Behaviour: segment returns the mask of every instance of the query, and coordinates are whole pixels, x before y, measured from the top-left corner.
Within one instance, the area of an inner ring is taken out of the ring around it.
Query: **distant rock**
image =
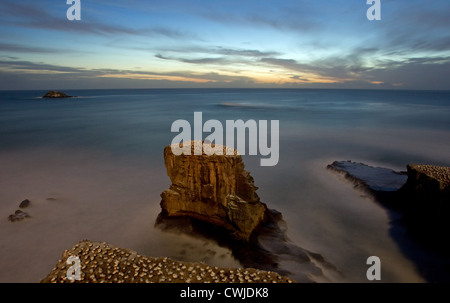
[[[200,155],[194,155],[194,144],[191,145],[192,155],[175,155],[170,145],[164,149],[164,156],[167,173],[172,183],[169,188],[162,193],[161,207],[164,213],[169,216],[186,216],[205,221],[224,228],[232,233],[234,237],[240,240],[248,241],[253,233],[264,220],[267,210],[267,206],[261,202],[255,191],[257,189],[251,176],[245,169],[241,156],[235,151],[230,155],[226,155],[227,147],[223,146],[224,155],[208,155],[204,153]]]
[[[56,91],[49,91],[42,97],[45,98],[71,98],[75,96],[70,96],[62,92]]]
[[[25,208],[29,206],[31,202],[29,201],[31,200],[26,199],[22,201],[19,206],[21,208]]]

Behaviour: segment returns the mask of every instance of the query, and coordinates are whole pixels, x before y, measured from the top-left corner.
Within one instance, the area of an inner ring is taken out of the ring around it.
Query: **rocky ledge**
[[[450,167],[429,165],[407,164],[407,172],[397,172],[387,168],[373,167],[360,163],[349,161],[336,161],[326,167],[341,173],[355,184],[356,187],[372,193],[376,200],[391,209],[401,211],[403,215],[403,220],[410,233],[429,243],[443,247],[442,240],[450,231]]]
[[[56,91],[49,91],[42,97],[45,98],[72,98],[75,96],[70,96],[62,92]]]
[[[235,150],[226,152],[228,148],[224,146],[217,147],[212,144],[212,148],[223,148],[223,155],[208,155],[203,151],[198,155],[193,154],[197,144],[193,141],[184,144],[191,144],[191,155],[175,155],[172,151],[183,147],[168,145],[164,150],[164,157],[167,173],[172,183],[169,188],[161,194],[162,199],[161,203],[162,213],[170,217],[179,216],[186,216],[208,222],[226,229],[237,239],[247,241],[264,220],[268,210],[266,204],[262,203],[255,192],[257,188],[249,172],[245,170],[242,158]]]
[[[351,161],[334,161],[333,163],[327,166],[327,168],[343,174],[348,179],[354,182],[356,187],[363,188],[375,192],[383,191],[390,192],[400,189],[405,183],[407,179],[406,172],[397,172],[389,168],[375,167],[370,166],[363,163],[359,163]]]
[[[41,282],[46,283],[134,283],[205,283],[209,282],[222,283],[293,283],[292,279],[280,275],[274,272],[248,268],[222,268],[201,263],[196,263],[175,261],[166,257],[156,258],[143,256],[132,250],[117,247],[104,242],[94,242],[85,240],[78,243],[68,250],[64,251],[61,258],[52,270]],[[75,269],[76,264],[75,257],[79,259],[79,279],[77,280]]]

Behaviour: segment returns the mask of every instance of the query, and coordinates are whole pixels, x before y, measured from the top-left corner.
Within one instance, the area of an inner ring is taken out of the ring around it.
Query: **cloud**
[[[182,46],[184,47],[172,48],[160,48],[159,51],[164,52],[173,53],[177,53],[204,54],[221,55],[225,56],[248,57],[259,58],[263,57],[272,56],[277,56],[282,54],[277,51],[262,51],[254,49],[249,49],[229,48],[218,46],[203,47],[195,46]],[[139,50],[149,50],[144,48],[133,48]]]
[[[41,47],[31,46],[20,45],[16,44],[4,43],[0,42],[0,52],[24,53],[51,53],[49,54],[61,52],[61,50],[57,49]]]
[[[0,69],[13,71],[17,72],[21,72],[32,71],[35,73],[58,72],[61,73],[79,73],[85,71],[85,69],[61,66],[43,63],[38,63],[27,61],[0,60]]]
[[[215,47],[198,49],[198,52],[210,53],[213,54],[219,54],[229,56],[233,56],[252,57],[256,58],[268,56],[273,56],[280,55],[280,53],[275,51],[263,51],[252,49],[240,49],[226,48],[218,46]]]
[[[319,30],[323,28],[323,23],[317,16],[321,13],[314,4],[311,4],[306,1],[289,1],[285,2],[277,1],[275,6],[273,1],[248,1],[244,3],[232,2],[231,6],[240,5],[239,9],[232,8],[217,5],[213,2],[203,6],[203,9],[198,9],[196,12],[199,16],[213,22],[223,24],[231,27],[258,28],[262,28],[280,31],[310,32]]]
[[[274,82],[259,83],[258,79],[242,75],[211,72],[202,73],[191,71],[156,72],[152,71],[113,69],[109,68],[91,69],[55,65],[36,62],[13,60],[0,60],[0,89],[12,89],[75,88],[106,88],[110,87],[123,88],[137,88],[160,87],[170,88],[179,87],[298,87],[321,88],[392,88],[415,89],[440,89],[450,87],[450,57],[437,57],[435,58],[412,58],[406,61],[398,62],[386,62],[375,68],[361,68],[357,74],[349,71],[347,65],[328,67],[318,71],[308,64],[302,64],[290,59],[264,58],[264,64],[275,65],[286,68],[286,76],[294,81],[280,83]],[[311,74],[316,73],[335,80],[324,83],[318,83],[307,76],[303,76],[307,71]]]
[[[1,4],[0,16],[4,17],[3,24],[7,24],[15,26],[19,26],[29,28],[55,31],[70,32],[74,33],[109,36],[124,35],[147,36],[161,36],[173,39],[191,39],[198,38],[194,34],[183,31],[172,29],[165,27],[159,26],[144,28],[136,28],[128,27],[116,24],[107,24],[93,21],[85,18],[80,22],[68,21],[65,17],[65,7],[57,17],[42,7],[9,2],[6,2]]]
[[[303,78],[297,75],[294,75],[290,76],[291,79],[298,80],[306,82],[309,82],[310,80],[306,78]]]
[[[196,59],[182,58],[169,57],[161,55],[162,54],[156,54],[155,57],[160,59],[167,60],[173,60],[186,63],[199,64],[222,64],[226,62],[227,61],[226,59],[222,57],[214,58],[200,58]]]
[[[237,63],[251,65],[256,63],[252,60],[268,56],[275,56],[280,54],[279,52],[271,51],[261,51],[253,49],[236,49],[217,46],[213,46],[211,47],[191,47],[180,49],[165,49],[165,52],[178,54],[179,53],[188,54],[189,57],[186,56],[182,57],[174,55],[171,56],[163,55],[159,53],[155,55],[156,58],[166,60],[172,60],[187,63],[201,65],[207,65],[214,64],[212,65],[223,64],[232,65]],[[216,57],[209,57],[214,56]]]
[[[355,83],[367,83],[379,85],[386,88],[399,86],[400,82],[404,88],[419,89],[441,89],[450,87],[450,56],[433,57],[401,58],[397,60],[378,59],[373,63],[368,63],[364,62],[364,54],[378,53],[378,49],[374,48],[372,49],[357,49],[352,53],[346,56],[334,56],[319,59],[306,63],[302,63],[292,59],[268,58],[261,58],[261,62],[270,66],[276,66],[281,67],[289,71],[294,71],[303,74],[314,75],[340,83],[347,85],[352,82]],[[306,80],[308,77],[296,75],[291,79],[299,79]]]
[[[232,84],[236,87],[245,84],[250,84],[255,83],[254,79],[243,76],[226,75],[214,72],[200,73],[189,71],[176,71],[164,73],[158,72],[136,70],[106,69],[89,69],[56,65],[26,61],[0,60],[0,72],[2,81],[0,81],[0,89],[23,89],[22,85],[31,84],[31,88],[54,87],[56,86],[68,88],[95,88],[95,85],[101,83],[102,87],[107,83],[111,84],[123,80],[121,87],[126,84],[132,87],[148,87],[145,85],[160,83],[165,83],[166,87],[188,87],[188,84],[197,84],[202,83],[206,85],[213,84],[218,87]]]

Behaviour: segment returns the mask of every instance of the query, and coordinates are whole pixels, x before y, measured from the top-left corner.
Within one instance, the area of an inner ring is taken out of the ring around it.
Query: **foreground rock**
[[[74,96],[70,96],[62,92],[56,91],[49,91],[42,97],[45,98],[71,98]]]
[[[248,268],[222,268],[208,265],[203,263],[181,262],[165,258],[155,258],[143,256],[134,251],[117,247],[104,242],[93,242],[85,240],[80,242],[64,252],[54,268],[41,282],[46,283],[100,283],[104,282],[113,283],[205,283],[209,282],[220,283],[291,283],[295,281],[277,274],[278,273]],[[80,262],[80,280],[68,279],[75,278],[75,273],[68,269],[76,263],[67,260],[71,257],[78,257]]]
[[[164,149],[164,157],[167,173],[172,183],[169,188],[162,193],[161,209],[166,216],[186,216],[205,221],[225,229],[232,233],[234,237],[240,240],[248,241],[255,231],[266,218],[267,206],[260,202],[253,179],[245,169],[241,156],[234,149],[231,155],[226,155],[227,147],[222,146],[224,155],[206,155],[203,151],[202,155],[194,155],[195,144],[191,144],[191,155],[175,155],[170,145]]]

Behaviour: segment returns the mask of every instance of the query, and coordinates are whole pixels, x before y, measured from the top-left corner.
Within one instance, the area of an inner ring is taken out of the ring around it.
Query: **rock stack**
[[[199,155],[194,155],[195,141],[184,143],[191,145],[191,155],[175,155],[172,151],[184,146],[170,145],[164,149],[164,157],[167,173],[172,183],[169,188],[161,194],[162,199],[161,204],[162,212],[169,217],[185,216],[211,223],[216,226],[222,227],[230,232],[236,239],[248,241],[254,232],[264,220],[267,210],[267,206],[261,202],[256,192],[257,188],[252,177],[244,168],[242,158],[236,150],[230,152],[226,146],[219,146],[224,149],[223,155],[208,155],[204,151]],[[218,146],[211,145],[217,150]],[[210,145],[205,143],[205,147]]]

